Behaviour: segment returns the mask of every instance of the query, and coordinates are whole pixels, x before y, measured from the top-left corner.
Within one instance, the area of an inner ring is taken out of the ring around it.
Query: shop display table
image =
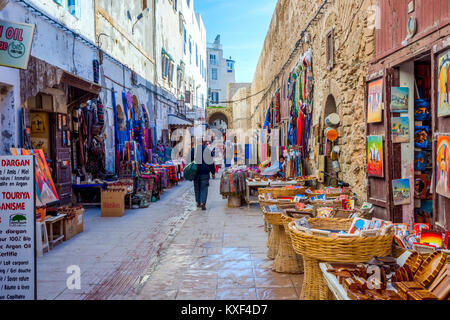
[[[66,214],[61,214],[59,215],[54,217],[46,218],[45,222],[48,226],[47,229],[49,233],[48,240],[50,248],[51,250],[58,242],[62,242],[64,238],[64,219],[66,216]],[[59,228],[59,232],[56,238],[55,239],[54,229],[54,225],[56,229],[58,226]]]
[[[336,276],[328,272],[327,273],[327,268],[326,263],[320,263],[319,266],[324,278],[327,285],[330,290],[334,295],[337,300],[352,300],[348,296],[345,289],[339,282]],[[399,266],[403,266],[405,262],[411,253],[412,252],[408,251],[397,258],[397,263]],[[386,289],[397,292],[396,287],[395,289],[389,281]]]
[[[76,205],[89,206],[99,206],[102,204],[99,202],[91,202],[93,203],[87,202],[83,202],[80,197],[81,197],[80,192],[83,191],[89,191],[97,192],[98,190],[99,198],[100,199],[101,190],[105,188],[106,184],[73,184],[72,187],[76,197]]]
[[[259,202],[258,198],[257,196],[253,197],[250,196],[250,190],[253,188],[261,188],[268,187],[270,183],[269,181],[249,181],[249,179],[246,179],[246,187],[245,200],[247,203],[247,204],[249,208],[251,204],[258,204]]]

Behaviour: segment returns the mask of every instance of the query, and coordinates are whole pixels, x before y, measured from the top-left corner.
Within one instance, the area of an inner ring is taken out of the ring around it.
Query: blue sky
[[[207,42],[212,44],[217,34],[220,34],[225,58],[232,57],[236,62],[236,82],[252,82],[256,67],[268,29],[277,0],[194,0],[194,9],[201,14],[207,31]]]

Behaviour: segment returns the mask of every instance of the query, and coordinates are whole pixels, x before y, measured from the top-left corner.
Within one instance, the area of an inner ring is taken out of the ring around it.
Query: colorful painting
[[[421,99],[417,99],[415,102],[415,120],[418,121],[426,121],[431,119],[430,106],[430,102],[429,100]]]
[[[383,136],[368,136],[368,145],[367,149],[368,157],[368,175],[373,176],[380,177],[384,177],[384,171],[383,162],[384,164],[383,155]]]
[[[438,61],[438,116],[442,117],[450,115],[450,71],[450,51],[441,56]]]
[[[398,180],[393,180],[392,183],[394,201],[394,205],[404,205],[409,204],[411,203],[411,199],[410,180],[408,179],[400,179]]]
[[[415,151],[415,155],[414,166],[415,171],[422,171],[426,170],[426,160],[428,156],[428,153],[424,151]]]
[[[437,170],[436,175],[436,192],[445,197],[450,198],[450,182],[449,178],[450,174],[450,136],[438,136],[438,142],[436,162],[436,166]]]
[[[421,207],[417,209],[416,208],[417,213],[423,216],[427,216],[431,217],[433,212],[433,201],[429,200],[422,200],[421,203]]]
[[[419,175],[415,175],[415,198],[418,199],[425,199],[427,198],[427,194],[428,176],[425,174],[421,174]]]
[[[378,80],[368,84],[368,114],[367,123],[375,123],[382,122],[382,96],[383,80]]]
[[[11,155],[35,155],[35,173],[36,195],[36,202],[37,206],[47,205],[48,204],[53,203],[59,200],[57,192],[49,169],[44,155],[42,150],[31,150],[15,148],[11,148]]]
[[[391,112],[408,112],[409,100],[409,88],[407,87],[392,87],[391,94],[391,107],[390,105]]]
[[[407,117],[395,117],[391,119],[392,131],[392,137],[393,143],[406,143],[410,141],[409,124],[409,118]]]
[[[415,126],[414,135],[415,147],[418,148],[427,148],[429,145],[428,132],[429,134],[429,127],[425,126]]]

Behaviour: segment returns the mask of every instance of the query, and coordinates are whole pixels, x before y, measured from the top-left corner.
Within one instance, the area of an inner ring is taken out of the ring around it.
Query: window
[[[227,71],[228,73],[232,73],[234,68],[234,61],[230,60],[227,60]]]
[[[183,73],[182,70],[178,69],[177,72],[177,88],[180,89],[181,89],[183,77]]]
[[[214,80],[218,80],[217,68],[216,70],[216,68],[212,68],[211,73],[211,79]]]
[[[198,48],[197,44],[195,44],[196,58],[196,66],[198,67],[199,66],[198,59]]]
[[[216,55],[214,54],[210,54],[210,64],[212,65],[216,65]]]
[[[52,0],[70,13],[70,14],[79,19],[81,16],[81,0]]]
[[[212,92],[212,97],[213,103],[218,104],[219,102],[219,92]]]
[[[80,18],[81,16],[81,0],[67,0],[67,9],[71,15],[75,16],[76,18]]]
[[[187,33],[185,28],[183,25],[184,40],[184,54],[186,54],[187,37]]]
[[[189,58],[190,64],[192,64],[192,43],[190,38],[189,40],[189,53],[190,57]]]
[[[163,74],[164,79],[167,79],[169,70],[169,60],[167,56],[164,56]]]
[[[169,62],[168,65],[168,80],[170,84],[173,82],[174,65],[172,62]]]
[[[327,63],[328,69],[332,69],[334,66],[334,30],[332,30],[328,33],[327,37],[326,52]]]
[[[209,98],[210,102],[214,104],[218,104],[219,100],[219,94],[218,92],[209,90],[209,95],[210,93]]]

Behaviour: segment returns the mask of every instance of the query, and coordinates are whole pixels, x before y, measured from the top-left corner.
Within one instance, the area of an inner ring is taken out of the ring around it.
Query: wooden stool
[[[48,240],[50,248],[51,249],[53,249],[55,245],[59,242],[62,242],[64,238],[64,218],[67,214],[60,214],[59,216],[53,217],[50,218],[45,221],[49,226],[48,230],[49,234]],[[55,239],[54,233],[53,230],[54,225],[58,226],[59,224],[59,233],[57,238]]]

